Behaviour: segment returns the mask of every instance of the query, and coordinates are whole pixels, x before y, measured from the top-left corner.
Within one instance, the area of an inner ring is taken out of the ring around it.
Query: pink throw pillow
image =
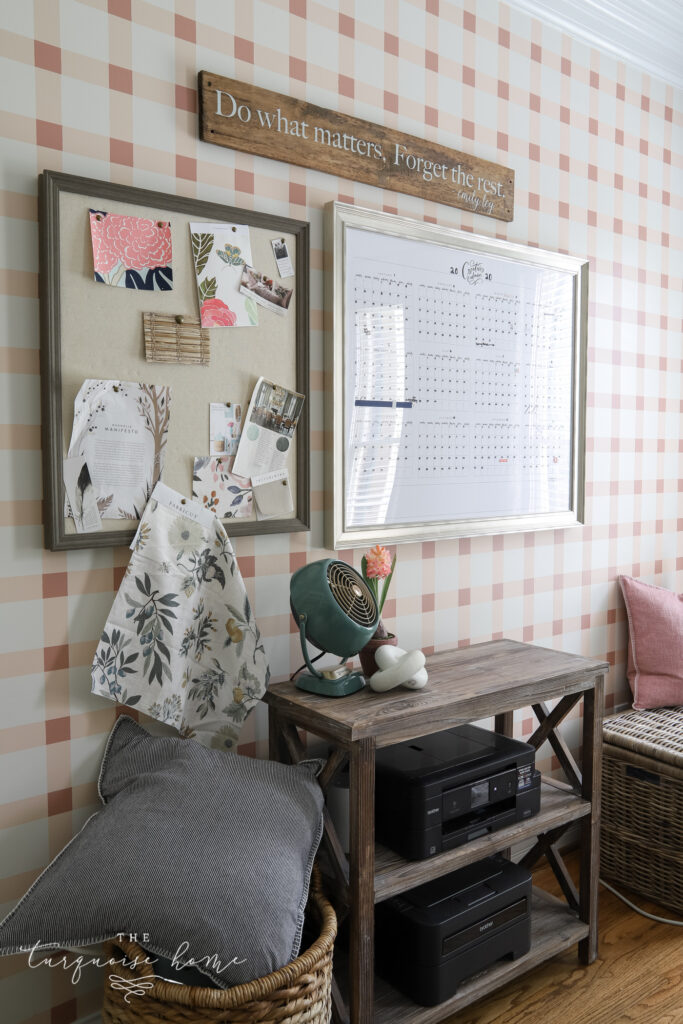
[[[619,579],[626,606],[629,626],[629,644],[627,673],[634,700],[633,707],[637,710],[667,706],[683,705],[683,595],[622,575]]]

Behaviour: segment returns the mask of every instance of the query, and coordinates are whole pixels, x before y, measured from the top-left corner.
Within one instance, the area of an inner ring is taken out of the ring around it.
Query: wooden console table
[[[328,740],[332,751],[319,778],[324,791],[348,759],[350,778],[350,852],[347,860],[331,821],[326,813],[324,843],[337,885],[337,905],[351,917],[347,993],[343,993],[337,969],[333,986],[334,1020],[354,1024],[434,1024],[536,965],[577,943],[580,961],[586,965],[596,959],[603,684],[607,663],[509,640],[500,640],[433,655],[426,661],[430,679],[424,691],[400,689],[377,695],[368,688],[347,698],[333,699],[299,691],[291,682],[273,684],[264,697],[269,707],[270,758],[295,763],[307,756],[299,728]],[[543,783],[540,814],[426,860],[406,861],[374,840],[375,749],[493,716],[496,730],[511,735],[513,710],[531,705],[539,723],[530,741],[537,749],[548,739],[569,782],[564,790]],[[516,961],[504,960],[462,984],[454,997],[434,1008],[419,1007],[374,976],[374,904],[534,836],[537,842],[520,862],[529,868],[545,854],[566,897],[566,903],[535,888],[532,910],[532,944],[530,952]],[[580,885],[577,891],[557,849],[558,840],[574,821],[580,821]],[[583,697],[582,768],[578,766],[556,727]],[[560,698],[551,711],[544,702]]]

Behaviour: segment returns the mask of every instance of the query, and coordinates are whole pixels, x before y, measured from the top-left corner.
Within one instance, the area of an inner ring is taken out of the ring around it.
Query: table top
[[[344,698],[330,698],[298,690],[293,682],[275,683],[268,688],[263,700],[276,712],[317,734],[347,744],[372,736],[378,746],[384,746],[571,693],[592,688],[596,676],[605,674],[610,667],[606,662],[507,639],[501,639],[458,649],[439,652],[427,658],[428,683],[423,690],[413,691],[400,687],[386,693],[376,693],[368,687]]]

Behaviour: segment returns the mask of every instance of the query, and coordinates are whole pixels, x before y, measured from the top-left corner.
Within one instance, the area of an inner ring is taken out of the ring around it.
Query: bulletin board
[[[574,258],[334,202],[326,208],[326,284],[332,327],[326,342],[332,390],[328,426],[334,438],[328,471],[328,546],[340,547],[573,526],[583,522],[587,262]]]
[[[65,516],[63,463],[68,451],[74,418],[74,400],[84,381],[90,378],[151,384],[171,389],[170,413],[161,480],[187,497],[192,495],[194,458],[209,455],[209,407],[212,402],[241,404],[245,414],[259,376],[306,397],[287,458],[294,511],[279,519],[224,519],[228,535],[302,531],[310,528],[308,380],[309,322],[309,224],[262,213],[48,171],[41,174],[40,201],[41,257],[41,362],[43,418],[43,450],[46,545],[53,550],[130,544],[138,521],[102,518],[102,532],[76,533],[72,517]],[[284,238],[293,264],[294,277],[283,283],[294,290],[286,316],[258,307],[258,326],[225,326],[208,329],[210,357],[207,365],[146,361],[142,315],[149,312],[197,318],[199,305],[189,226],[194,223],[247,225],[251,244],[251,265],[277,279],[277,270],[271,241]],[[105,285],[94,280],[89,209],[171,222],[173,288],[153,291]]]

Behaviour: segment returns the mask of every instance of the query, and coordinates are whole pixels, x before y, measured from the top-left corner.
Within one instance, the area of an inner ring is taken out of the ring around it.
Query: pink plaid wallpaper
[[[298,642],[287,607],[291,570],[326,553],[323,544],[322,206],[335,198],[591,259],[585,527],[572,530],[401,546],[386,617],[404,646],[433,650],[505,636],[609,659],[608,708],[625,700],[625,618],[615,579],[621,571],[681,591],[683,562],[680,528],[682,361],[681,96],[674,89],[493,0],[9,0],[2,4],[0,130],[5,142],[0,197],[3,218],[0,299],[3,321],[0,447],[5,487],[0,504],[4,607],[0,629],[0,917],[97,807],[95,777],[114,710],[89,692],[89,664],[128,551],[52,553],[42,550],[38,328],[37,174],[45,167],[310,220],[312,228],[311,373],[313,528],[309,535],[240,539],[235,546],[276,677],[287,675],[299,662]],[[198,142],[196,73],[201,67],[392,126],[516,169],[515,219],[509,224]],[[76,987],[62,970],[28,970],[24,957],[0,959],[0,999],[6,1024],[67,1024],[97,1009],[99,977],[92,974]],[[265,715],[256,713],[243,734],[246,752],[265,752]],[[520,736],[532,731],[530,710],[516,720]],[[579,722],[567,723],[567,737],[576,744]],[[358,566],[362,551],[340,553]]]

